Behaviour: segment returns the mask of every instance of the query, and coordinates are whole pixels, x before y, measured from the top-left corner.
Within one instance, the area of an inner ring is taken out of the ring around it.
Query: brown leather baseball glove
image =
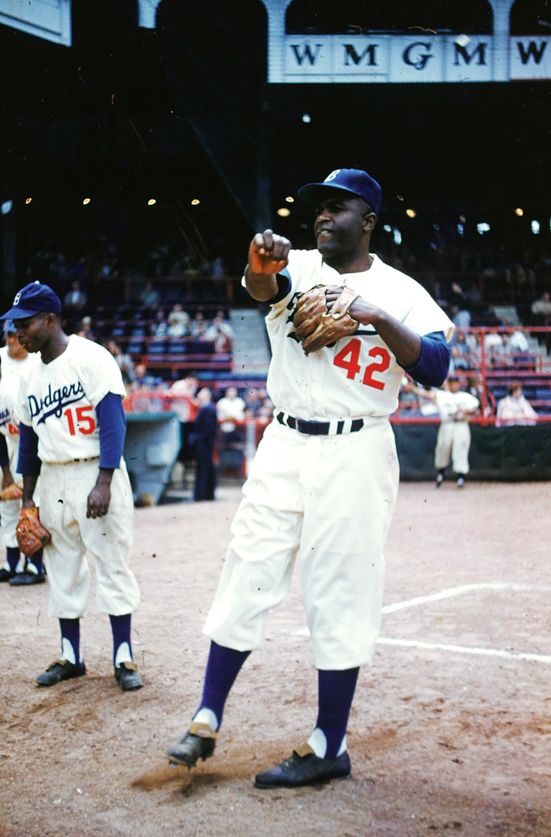
[[[0,491],[0,502],[3,501],[17,500],[21,498],[23,493],[21,487],[14,482],[10,484]]]
[[[16,536],[20,551],[25,555],[30,557],[46,545],[51,541],[51,535],[49,531],[42,526],[39,517],[38,507],[22,508],[16,530]]]
[[[330,286],[318,285],[303,293],[298,299],[293,317],[297,337],[302,343],[303,348],[306,354],[317,351],[322,348],[333,344],[339,339],[352,334],[358,329],[359,323],[348,314],[349,309],[359,294],[355,291],[347,287],[337,288],[340,294],[331,307],[327,304],[326,291],[336,289]]]

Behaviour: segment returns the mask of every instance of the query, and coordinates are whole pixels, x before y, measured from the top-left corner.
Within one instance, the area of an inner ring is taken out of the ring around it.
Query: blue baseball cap
[[[343,191],[361,198],[368,203],[375,214],[379,215],[382,201],[382,189],[379,183],[365,171],[356,169],[343,168],[332,171],[323,182],[306,184],[300,188],[297,193],[300,199],[308,205],[314,205],[331,196],[331,192],[336,190]]]
[[[59,314],[62,309],[61,301],[55,292],[47,285],[36,281],[28,284],[17,292],[14,298],[12,308],[0,316],[0,320],[16,320],[31,317],[39,313],[54,313]]]
[[[11,320],[6,320],[4,323],[4,335],[11,334],[16,334],[18,329],[16,325],[14,324],[13,320],[9,319]]]

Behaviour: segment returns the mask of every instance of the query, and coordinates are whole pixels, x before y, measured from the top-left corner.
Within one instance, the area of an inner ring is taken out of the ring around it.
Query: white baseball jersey
[[[442,421],[449,421],[466,420],[462,413],[475,411],[479,405],[478,399],[468,392],[463,391],[453,392],[445,390],[437,390],[436,395],[436,403],[440,417]]]
[[[109,391],[124,397],[126,393],[119,367],[110,353],[100,345],[76,335],[71,335],[65,351],[47,365],[41,360],[32,367],[21,388],[17,412],[20,421],[32,427],[38,437],[38,455],[43,463],[56,464],[100,456],[99,431],[95,407]]]
[[[19,360],[11,358],[8,352],[8,346],[0,347],[0,431],[8,440],[8,449],[10,453],[13,446],[17,447],[19,435],[16,408],[19,395],[20,383],[25,375],[37,361],[37,356],[30,354]]]
[[[273,307],[265,319],[272,348],[272,359],[267,382],[268,393],[277,408],[299,418],[324,420],[338,418],[374,416],[387,416],[396,409],[403,371],[392,352],[373,327],[361,325],[353,335],[341,339],[332,347],[326,347],[305,357],[300,344],[290,336],[294,330],[291,319],[297,295],[316,285],[345,285],[355,290],[369,303],[382,309],[420,335],[442,330],[450,341],[453,331],[453,323],[419,283],[388,265],[375,255],[370,270],[342,275],[326,264],[317,250],[302,251],[291,250],[287,269],[293,286],[287,296]]]

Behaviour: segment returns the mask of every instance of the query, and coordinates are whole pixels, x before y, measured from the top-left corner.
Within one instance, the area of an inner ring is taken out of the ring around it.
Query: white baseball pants
[[[370,662],[380,627],[384,580],[384,547],[395,504],[398,484],[398,465],[393,432],[387,419],[369,419],[362,431],[336,436],[308,436],[274,422],[265,431],[243,490],[243,498],[232,525],[232,537],[218,589],[203,631],[220,645],[239,650],[250,650],[260,646],[269,609],[281,603],[289,589],[294,563],[299,562],[307,622],[312,637],[315,666],[320,669],[343,670]]]
[[[137,581],[129,565],[133,531],[133,496],[125,464],[114,471],[111,487],[111,501],[107,516],[93,519],[86,517],[87,497],[96,482],[99,464],[97,460],[62,464],[42,464],[40,520],[51,533],[53,541],[43,550],[49,585],[49,615],[58,618],[79,618],[84,615],[91,584],[90,569],[84,553],[88,551],[95,557],[96,579],[96,602],[98,611],[113,615],[121,615],[133,612],[139,603],[140,597]]]
[[[438,431],[435,453],[435,467],[439,470],[448,467],[451,461],[454,473],[466,474],[470,471],[468,457],[471,440],[470,425],[465,421],[458,422],[442,422]]]

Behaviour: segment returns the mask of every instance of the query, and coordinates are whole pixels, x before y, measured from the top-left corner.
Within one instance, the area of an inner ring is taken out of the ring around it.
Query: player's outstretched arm
[[[249,247],[248,262],[245,272],[245,281],[247,289],[252,298],[258,301],[265,302],[276,296],[278,289],[276,275],[287,266],[291,242],[286,238],[276,234],[270,229],[266,229],[263,233],[256,233]]]

